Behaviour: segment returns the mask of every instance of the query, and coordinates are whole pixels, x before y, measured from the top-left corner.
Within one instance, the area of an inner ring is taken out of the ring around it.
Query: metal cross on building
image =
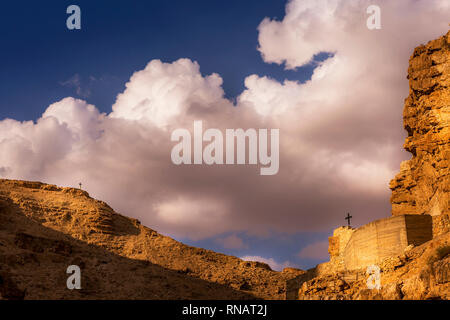
[[[348,213],[347,212],[347,217],[344,218],[348,221],[348,226],[350,226],[350,219],[353,217]]]

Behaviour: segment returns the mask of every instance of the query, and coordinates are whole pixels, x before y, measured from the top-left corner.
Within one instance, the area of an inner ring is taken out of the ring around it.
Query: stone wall
[[[416,246],[432,239],[432,218],[428,215],[404,215],[400,216],[395,216],[375,221],[361,227],[356,230],[352,235],[345,249],[344,256],[344,261],[345,269],[350,270],[354,270],[364,268],[370,265],[379,263],[386,258],[402,254],[404,250],[407,246],[412,244]]]

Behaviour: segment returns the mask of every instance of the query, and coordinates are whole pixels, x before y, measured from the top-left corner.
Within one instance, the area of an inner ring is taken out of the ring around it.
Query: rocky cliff
[[[402,162],[400,172],[391,182],[392,195],[391,199],[393,215],[412,214],[448,215],[450,211],[450,91],[450,32],[447,35],[416,48],[410,60],[408,75],[410,91],[405,103],[403,114],[404,118],[404,127],[408,134],[404,146],[413,156],[410,160]]]
[[[78,189],[66,188],[35,182],[0,180],[0,298],[9,299],[237,299],[284,299],[285,281],[299,274],[300,270],[287,270],[283,273],[272,271],[268,265],[256,262],[247,262],[234,257],[203,249],[187,246],[141,225],[138,221],[118,214],[105,203],[91,198],[87,192]],[[81,290],[68,290],[66,284],[68,276],[65,271],[70,264],[81,267]]]
[[[347,254],[349,243],[359,241],[360,250],[356,253],[365,258],[369,254],[380,254],[380,247],[367,254],[369,247],[367,239],[353,239],[360,229],[338,228],[330,239],[329,251],[331,260],[312,269],[295,279],[288,281],[287,297],[293,299],[450,299],[450,221],[449,217],[450,179],[450,31],[445,36],[416,48],[410,59],[408,74],[410,90],[404,106],[404,127],[408,134],[404,147],[413,155],[410,160],[402,162],[400,173],[390,182],[392,210],[392,216],[409,215],[431,215],[430,235],[431,239],[420,245],[405,245],[394,255],[386,257],[379,262],[381,285],[380,289],[368,289],[366,270],[349,270],[342,257]],[[386,236],[381,239],[376,238],[377,245],[383,243],[382,250],[387,251]],[[422,230],[411,230],[406,228],[407,236],[414,237],[413,233]],[[392,223],[393,219],[387,218],[385,223]],[[368,237],[378,234],[373,231]],[[393,229],[387,226],[386,231]]]

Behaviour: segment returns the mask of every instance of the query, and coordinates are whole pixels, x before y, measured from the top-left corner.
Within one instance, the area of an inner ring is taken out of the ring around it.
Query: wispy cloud
[[[226,249],[243,249],[248,248],[248,245],[244,243],[244,241],[239,237],[237,235],[233,234],[226,237],[216,239],[216,242],[220,244]]]
[[[61,81],[60,84],[61,85],[65,87],[74,88],[76,93],[79,97],[86,98],[88,98],[91,94],[90,87],[89,89],[88,85],[84,86],[82,83],[81,76],[78,74],[74,74],[73,76],[68,79],[64,81]],[[96,81],[95,77],[91,76],[89,78],[89,82]]]
[[[328,257],[329,259],[328,248],[328,241],[319,241],[308,245],[301,249],[298,255],[300,258],[307,259],[327,260]]]

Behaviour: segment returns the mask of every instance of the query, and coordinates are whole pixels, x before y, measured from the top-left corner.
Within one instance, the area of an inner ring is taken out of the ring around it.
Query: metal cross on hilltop
[[[79,186],[80,190],[82,187],[82,183],[80,181]]]
[[[348,226],[350,226],[350,219],[353,217],[348,213],[347,212],[347,217],[344,218],[348,221]]]

